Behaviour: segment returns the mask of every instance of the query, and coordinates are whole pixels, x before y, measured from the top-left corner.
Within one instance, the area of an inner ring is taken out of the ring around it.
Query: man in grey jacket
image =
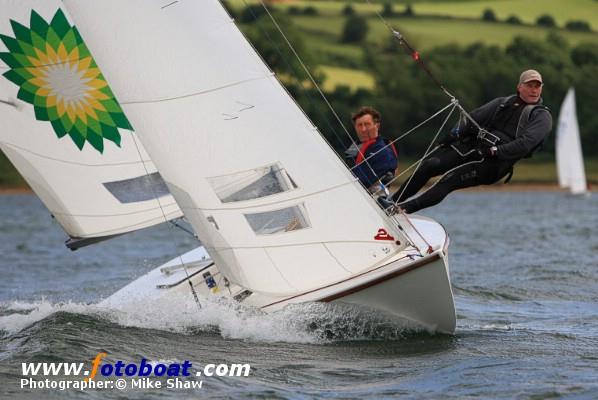
[[[539,148],[552,129],[552,118],[549,109],[542,105],[541,95],[543,86],[542,76],[536,70],[526,70],[521,74],[517,88],[517,95],[497,98],[471,112],[471,116],[482,129],[467,120],[461,122],[444,138],[440,142],[436,149],[424,159],[414,174],[406,180],[391,199],[408,214],[439,203],[452,191],[472,186],[493,184],[508,175],[512,174],[513,166],[520,159],[531,156],[534,151]],[[411,199],[433,176],[443,176],[429,188]]]

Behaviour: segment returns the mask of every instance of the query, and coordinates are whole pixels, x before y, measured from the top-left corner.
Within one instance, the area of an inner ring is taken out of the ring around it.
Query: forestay
[[[1,0],[0,32],[3,36],[0,42],[0,86],[0,147],[69,235],[77,240],[70,242],[69,246],[76,247],[107,237],[150,226],[183,215],[179,209],[146,152],[139,142],[105,80],[77,33],[59,1],[13,1]]]
[[[406,245],[406,241],[338,158],[242,35],[217,0],[171,2],[154,0],[98,1],[65,0],[66,5],[152,158],[199,238],[224,275],[232,281],[252,290],[275,294],[291,294],[323,286],[384,263]]]
[[[559,116],[556,141],[556,155],[557,169],[559,184],[562,188],[568,188],[572,194],[582,194],[587,192],[587,187],[579,129],[576,112],[575,95],[574,89],[570,88],[562,104]]]

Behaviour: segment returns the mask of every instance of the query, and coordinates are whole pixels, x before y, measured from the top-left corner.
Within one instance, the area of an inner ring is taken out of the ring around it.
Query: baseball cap
[[[519,81],[520,84],[525,83],[532,81],[538,81],[543,84],[542,76],[538,71],[531,69],[530,69],[521,73]]]

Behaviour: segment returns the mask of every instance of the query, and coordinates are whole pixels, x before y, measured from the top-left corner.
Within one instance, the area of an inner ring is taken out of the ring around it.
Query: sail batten
[[[175,97],[164,98],[158,99],[136,100],[127,101],[126,99],[120,103],[124,105],[137,104],[144,104],[165,102],[174,101],[190,97],[199,96],[233,87],[242,85],[246,83],[258,80],[270,78],[270,77],[275,75],[274,73],[270,73],[260,77],[256,77],[239,81],[233,82],[217,87],[210,88],[187,94],[182,94]]]
[[[152,163],[151,159],[145,158],[142,160],[118,161],[114,162],[102,162],[102,160],[78,160],[54,157],[47,153],[36,152],[30,149],[18,144],[4,140],[0,140],[0,145],[6,147],[11,147],[21,152],[28,153],[37,157],[56,162],[61,163],[84,167],[97,167],[101,168],[110,167],[118,168],[118,167],[139,165],[140,163]]]
[[[256,202],[252,200],[248,200],[244,203],[250,203],[243,206],[237,204],[233,205],[224,204],[218,207],[203,207],[199,205],[196,207],[185,207],[188,209],[196,209],[203,212],[216,212],[220,210],[249,210],[256,209],[256,207],[265,208],[263,209],[279,206],[293,202],[298,202],[307,198],[333,191],[349,185],[359,184],[356,178],[355,181],[351,181],[309,193],[305,193],[295,197],[289,197],[281,198],[267,202],[263,201],[259,202],[259,204],[255,204]]]

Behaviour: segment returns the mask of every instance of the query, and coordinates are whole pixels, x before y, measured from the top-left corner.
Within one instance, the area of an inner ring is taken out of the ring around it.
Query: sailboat
[[[567,93],[560,110],[556,139],[556,158],[558,181],[561,188],[568,190],[572,195],[588,194],[588,187],[585,172],[578,124],[576,111],[575,92],[574,88],[570,88]]]
[[[146,170],[145,190],[155,194],[154,198],[119,205],[147,210],[151,221],[162,222],[179,216],[180,210],[202,244],[197,249],[177,257],[121,289],[103,303],[114,306],[136,297],[146,303],[191,290],[194,295],[223,297],[271,313],[292,304],[316,301],[346,303],[387,314],[429,331],[453,333],[457,322],[448,265],[449,236],[440,224],[423,216],[387,215],[351,173],[248,42],[218,0],[172,2],[153,0],[109,1],[53,0],[42,3],[30,1],[10,2],[11,15],[0,22],[4,47],[0,51],[5,71],[0,112],[11,115],[11,130],[19,134],[38,124],[39,132],[31,131],[28,139],[16,146],[2,134],[2,147],[20,170],[51,211],[53,204],[40,194],[51,189],[51,199],[71,199],[69,205],[75,209],[81,203],[114,205],[115,195],[105,183],[138,180],[140,166]],[[46,144],[34,152],[44,156],[70,144],[70,154],[63,154],[51,168],[18,161],[21,154],[28,154],[31,143],[45,135]],[[97,157],[97,170],[58,170],[61,161],[85,156]],[[96,237],[124,233],[122,229],[97,229]],[[130,231],[150,224],[146,222],[126,224]],[[53,176],[68,180],[72,187],[59,186]],[[131,170],[109,168],[117,163],[131,165]],[[100,214],[108,219],[122,215],[115,211]],[[68,221],[58,220],[70,235]],[[50,79],[47,71],[63,68]],[[83,213],[69,212],[78,222]],[[82,185],[84,174],[95,175]],[[66,139],[76,127],[72,143]],[[122,140],[115,143],[115,128]],[[86,232],[73,232],[76,238]]]

